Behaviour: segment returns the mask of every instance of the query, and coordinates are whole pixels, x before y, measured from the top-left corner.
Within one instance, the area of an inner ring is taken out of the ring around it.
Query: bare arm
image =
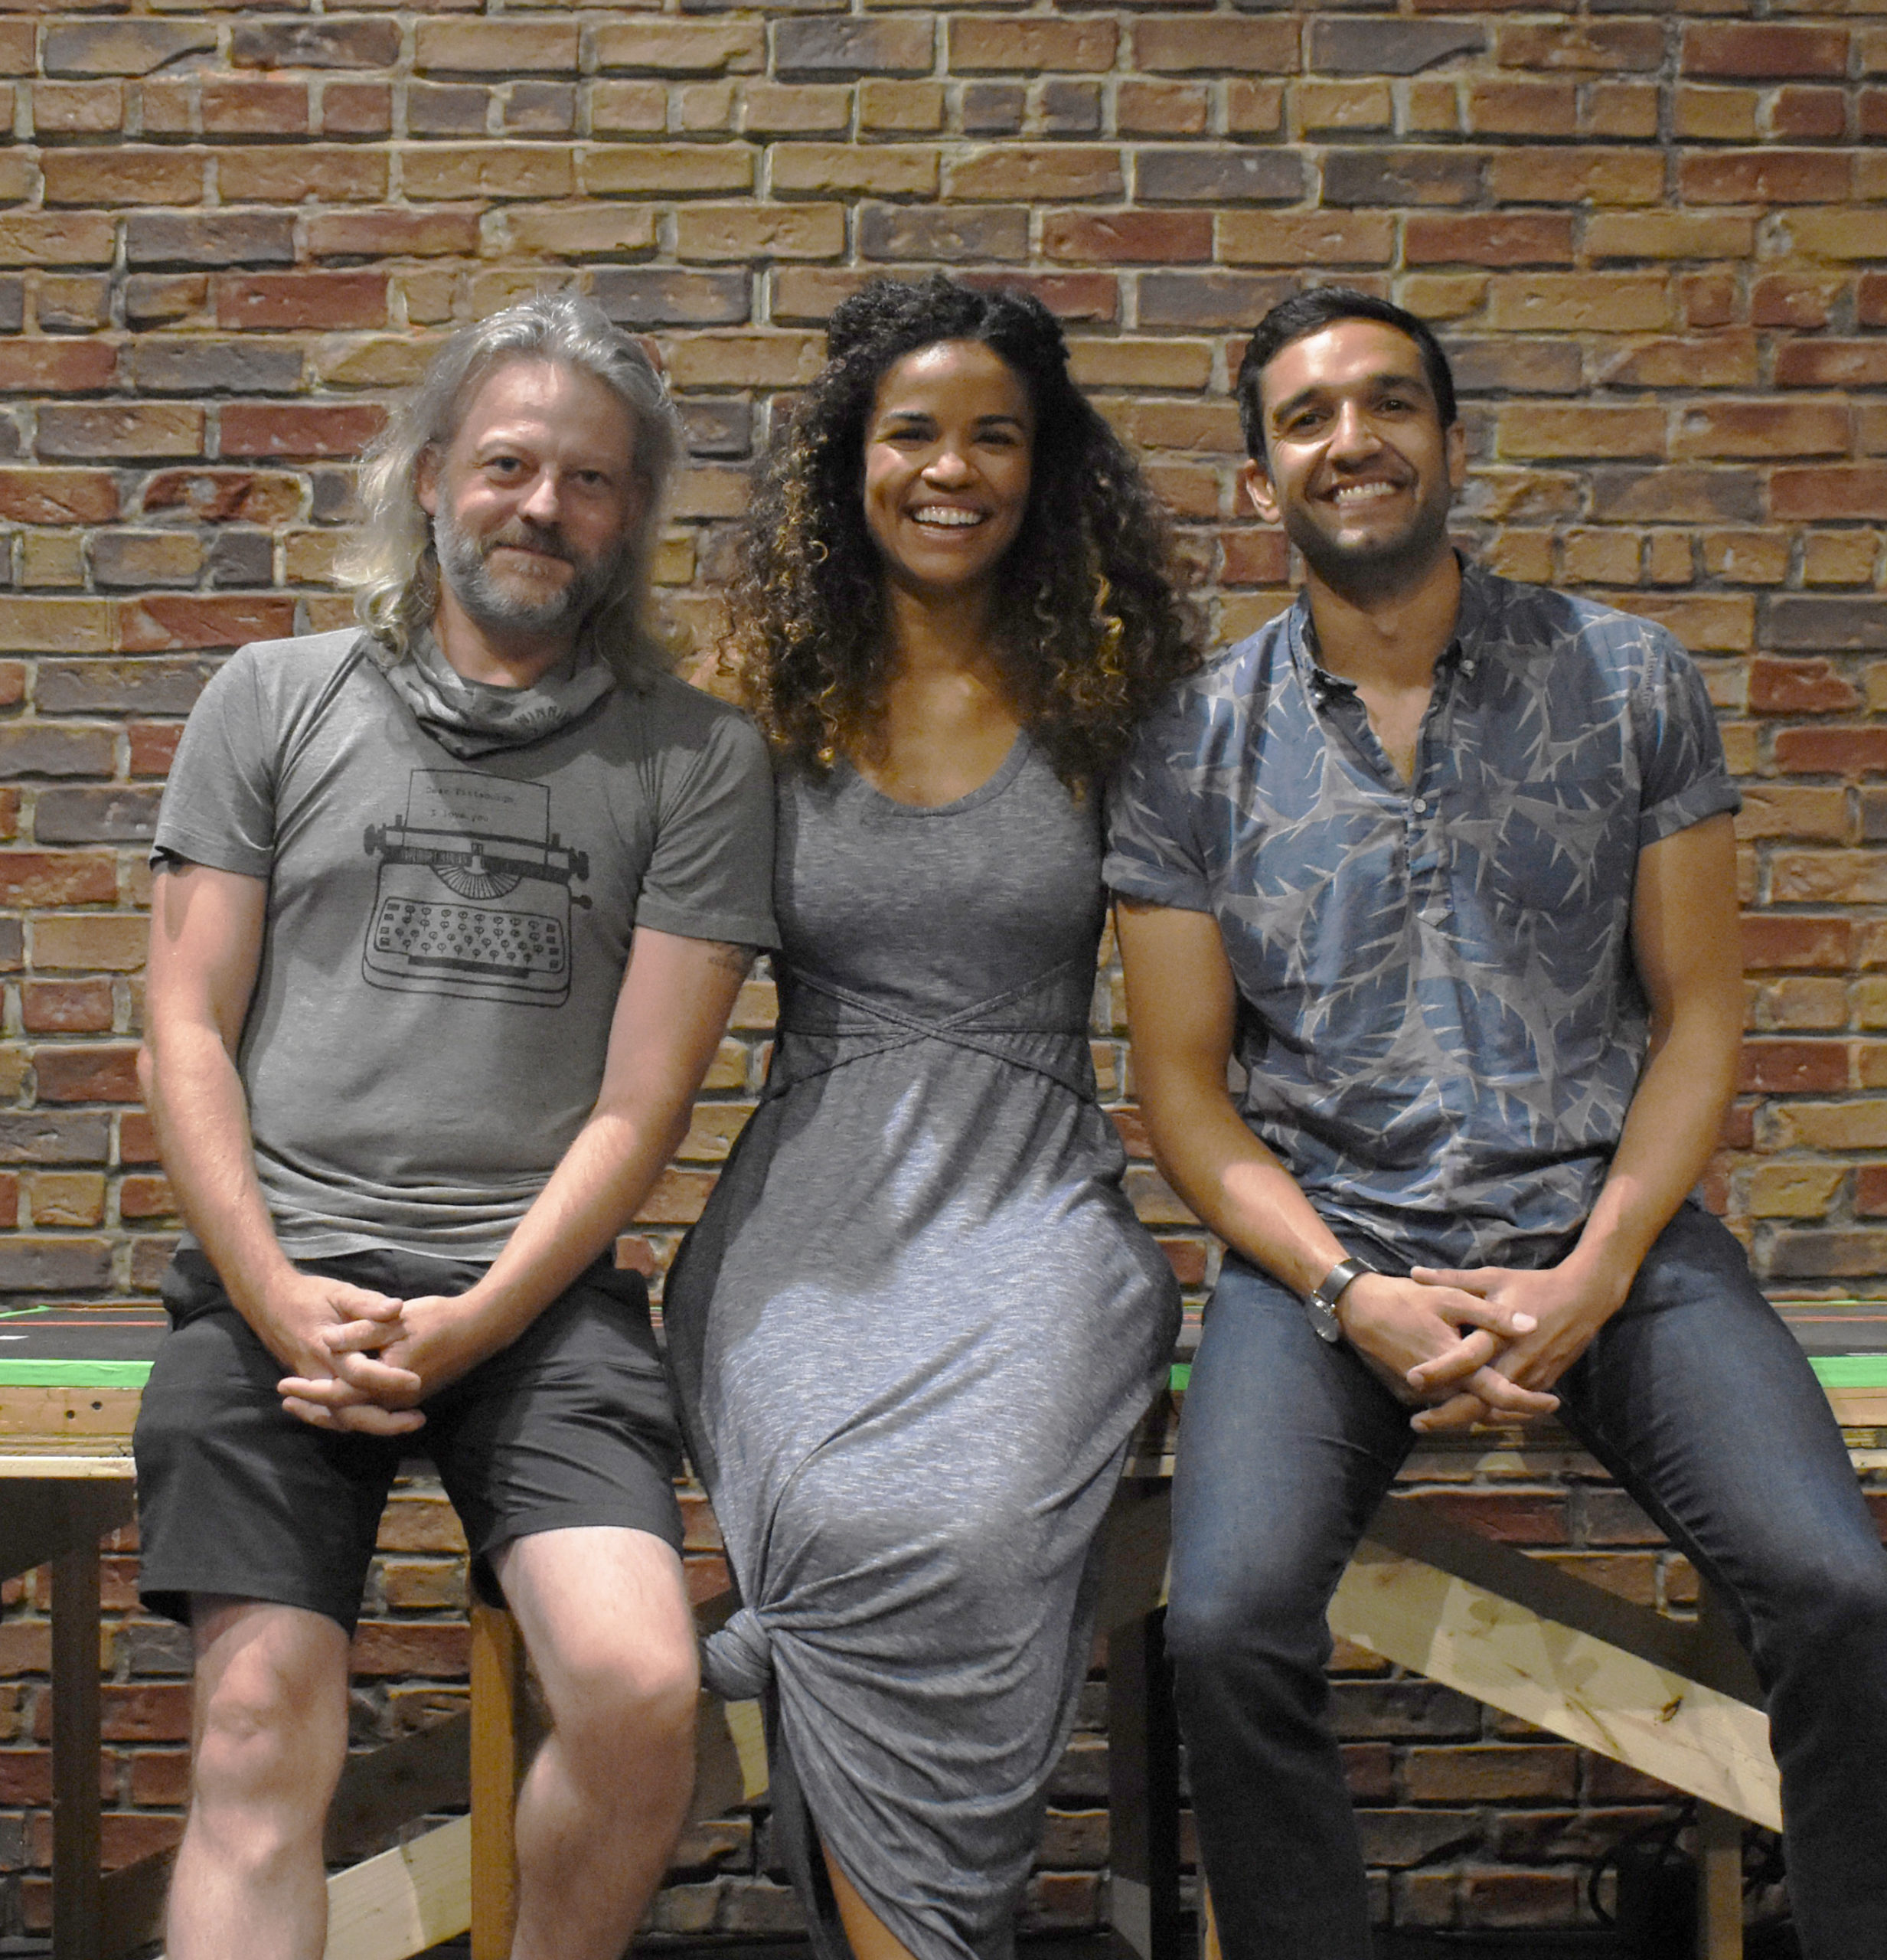
[[[1235,1248],[1299,1293],[1309,1293],[1345,1251],[1278,1159],[1249,1129],[1234,1106],[1225,1082],[1236,1024],[1236,987],[1216,920],[1208,914],[1121,900],[1117,924],[1128,995],[1135,1080],[1148,1132],[1163,1172],[1200,1218]],[[1552,1398],[1520,1391],[1484,1366],[1503,1339],[1531,1325],[1466,1293],[1383,1276],[1363,1276],[1343,1292],[1338,1312],[1347,1338],[1396,1388],[1418,1361],[1432,1364],[1427,1393],[1458,1387],[1492,1406],[1536,1413],[1555,1406]]]
[[[1743,1014],[1732,820],[1722,814],[1647,846],[1637,861],[1631,923],[1632,955],[1651,1011],[1648,1054],[1607,1178],[1572,1252],[1558,1266],[1534,1273],[1498,1268],[1422,1272],[1422,1277],[1526,1306],[1540,1325],[1500,1359],[1500,1371],[1535,1387],[1551,1386],[1623,1302],[1647,1250],[1705,1170],[1734,1089]]]
[[[365,1330],[335,1336],[339,1383],[291,1378],[282,1387],[295,1413],[310,1420],[348,1419],[363,1400],[397,1408],[423,1397],[511,1343],[603,1252],[635,1214],[687,1132],[694,1099],[723,1034],[752,957],[747,949],[637,928],[616,1004],[599,1097],[589,1116],[488,1272],[464,1295],[406,1302],[401,1338],[377,1355],[348,1352],[353,1342],[376,1346]]]
[[[246,1099],[234,1058],[258,973],[268,893],[266,880],[201,865],[181,864],[160,872],[155,882],[147,982],[146,1032],[139,1062],[140,1082],[157,1131],[160,1153],[186,1219],[204,1248],[237,1308],[285,1366],[325,1373],[330,1365],[316,1338],[318,1329],[349,1321],[387,1321],[397,1315],[398,1303],[378,1294],[297,1272],[279,1246],[256,1176]]]

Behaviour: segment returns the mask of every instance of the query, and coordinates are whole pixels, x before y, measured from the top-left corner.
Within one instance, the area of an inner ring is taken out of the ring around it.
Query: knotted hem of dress
[[[823,1834],[805,1796],[792,1752],[784,1736],[777,1682],[770,1680],[763,1700],[773,1847],[791,1878],[805,1913],[814,1960],[855,1960],[832,1890]],[[871,1911],[916,1960],[1015,1960],[1014,1922],[1020,1886],[1000,1917],[995,1940],[985,1948],[973,1948],[960,1940],[940,1940],[936,1926],[912,1917],[874,1892],[867,1877],[847,1864],[841,1846],[833,1850],[840,1868]]]
[[[762,1699],[772,1682],[770,1646],[766,1630],[751,1607],[742,1606],[702,1643],[701,1661],[704,1682],[710,1691],[726,1702]]]
[[[815,1960],[854,1960],[831,1883],[821,1834],[810,1812],[782,1727],[779,1694],[766,1628],[752,1608],[743,1606],[701,1645],[704,1685],[725,1701],[760,1700],[762,1707],[774,1843],[801,1903]],[[872,1895],[868,1880],[845,1865],[841,1856],[841,1868],[881,1922],[917,1960],[1014,1960],[1014,1909],[1003,1915],[997,1944],[978,1950],[958,1942],[939,1944],[935,1927],[911,1919],[890,1902]]]

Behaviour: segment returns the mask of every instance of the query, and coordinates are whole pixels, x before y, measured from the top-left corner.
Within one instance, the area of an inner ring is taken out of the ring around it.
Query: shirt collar
[[[1454,632],[1437,663],[1439,669],[1458,665],[1464,676],[1471,678],[1483,655],[1482,643],[1492,612],[1489,574],[1457,552],[1462,578]],[[1307,591],[1301,588],[1287,619],[1286,635],[1291,661],[1301,684],[1320,703],[1333,694],[1354,696],[1356,683],[1327,671],[1321,663]]]

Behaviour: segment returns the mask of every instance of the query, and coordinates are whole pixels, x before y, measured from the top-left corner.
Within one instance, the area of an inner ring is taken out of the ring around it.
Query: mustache
[[[479,544],[480,557],[488,557],[495,550],[504,546],[554,557],[574,565],[577,557],[558,525],[541,526],[523,518],[511,521]]]

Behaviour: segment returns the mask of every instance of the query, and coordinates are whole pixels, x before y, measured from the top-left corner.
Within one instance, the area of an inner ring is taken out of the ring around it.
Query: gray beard
[[[487,629],[547,633],[576,631],[606,594],[619,560],[584,562],[566,556],[573,575],[560,593],[538,602],[503,589],[492,577],[478,543],[456,526],[442,501],[433,523],[434,544],[444,581],[468,616]],[[567,549],[553,532],[544,541],[561,554]]]

